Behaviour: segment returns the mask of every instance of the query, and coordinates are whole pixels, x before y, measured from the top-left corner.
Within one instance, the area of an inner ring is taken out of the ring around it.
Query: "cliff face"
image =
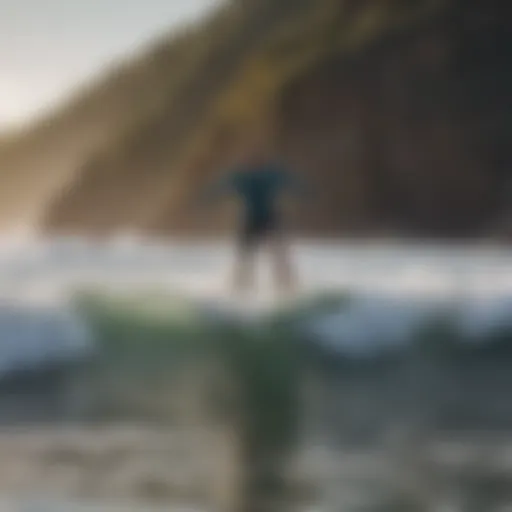
[[[268,126],[268,142],[299,171],[307,175],[317,189],[314,204],[295,213],[294,224],[300,232],[343,235],[383,233],[436,236],[476,236],[496,233],[506,216],[511,157],[508,141],[512,130],[512,38],[510,5],[504,0],[420,0],[411,3],[398,0],[304,0],[292,2],[234,2],[174,42],[163,44],[122,73],[125,81],[109,82],[103,97],[91,91],[89,104],[98,108],[109,98],[116,98],[119,108],[100,123],[97,133],[107,134],[92,148],[69,160],[64,181],[40,197],[39,224],[48,231],[79,231],[108,233],[125,227],[161,233],[195,233],[216,230],[230,223],[230,212],[203,219],[190,208],[199,187],[228,165],[238,145],[248,139],[256,126]],[[79,132],[68,115],[67,136]],[[52,158],[69,146],[54,143]],[[22,175],[28,177],[35,167],[24,163]],[[33,144],[24,144],[22,154],[31,154]],[[135,96],[138,106],[130,111]]]
[[[509,62],[512,55],[512,33],[510,29],[510,7],[503,2],[463,2],[410,30],[393,34],[375,43],[353,58],[333,58],[294,84],[283,96],[282,108],[283,130],[289,146],[299,148],[301,163],[328,184],[315,224],[336,231],[382,228],[435,236],[453,236],[489,233],[507,209],[507,186],[510,182],[512,163],[509,141],[512,130],[512,74]]]

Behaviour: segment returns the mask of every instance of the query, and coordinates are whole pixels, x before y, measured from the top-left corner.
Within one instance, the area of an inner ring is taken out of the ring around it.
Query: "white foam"
[[[295,255],[305,294],[341,289],[363,298],[349,311],[334,312],[318,321],[316,327],[325,339],[338,343],[341,338],[351,346],[366,350],[378,339],[399,342],[405,338],[419,318],[430,313],[434,304],[458,304],[465,331],[477,335],[500,326],[510,327],[509,313],[512,302],[512,257],[502,250],[478,247],[470,248],[432,246],[303,244],[296,245]],[[259,280],[260,290],[253,295],[252,305],[233,302],[228,293],[230,265],[233,253],[225,243],[181,243],[142,239],[132,234],[99,245],[80,237],[52,239],[11,236],[10,251],[4,253],[0,261],[0,298],[26,304],[63,307],[76,290],[91,286],[121,291],[153,288],[171,292],[180,292],[207,303],[214,301],[233,312],[268,309],[273,299],[266,280]]]

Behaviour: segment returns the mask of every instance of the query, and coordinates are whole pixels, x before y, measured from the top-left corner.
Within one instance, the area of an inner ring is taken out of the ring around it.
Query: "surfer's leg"
[[[238,240],[236,258],[233,276],[233,288],[236,293],[248,293],[254,286],[256,239],[256,234],[250,223],[246,223],[242,228]]]
[[[255,259],[252,249],[245,247],[238,247],[233,276],[233,288],[236,293],[248,293],[254,286],[254,271]]]
[[[287,295],[295,292],[297,285],[297,278],[291,255],[290,244],[288,239],[282,230],[276,228],[270,236],[270,243],[272,255],[274,275],[274,279],[279,292]]]

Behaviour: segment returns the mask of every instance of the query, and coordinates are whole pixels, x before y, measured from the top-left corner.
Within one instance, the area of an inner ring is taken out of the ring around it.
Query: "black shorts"
[[[275,233],[279,226],[279,222],[276,216],[268,216],[262,217],[246,218],[243,223],[239,231],[239,245],[244,249],[248,249],[260,244],[268,237]]]

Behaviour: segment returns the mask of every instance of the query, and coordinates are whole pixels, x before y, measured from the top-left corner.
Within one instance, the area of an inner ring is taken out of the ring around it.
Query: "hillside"
[[[0,221],[4,224],[25,219],[50,232],[82,230],[96,234],[128,228],[168,234],[197,233],[224,228],[230,221],[230,209],[207,218],[190,210],[199,187],[229,164],[239,145],[263,129],[271,148],[311,179],[319,193],[309,211],[296,211],[295,228],[304,233],[350,235],[376,233],[436,236],[475,236],[501,234],[508,213],[505,194],[511,161],[508,139],[512,129],[511,13],[506,0],[415,0],[237,0],[227,3],[200,23],[163,39],[132,62],[124,63],[97,84],[93,84],[43,123],[0,148]]]

